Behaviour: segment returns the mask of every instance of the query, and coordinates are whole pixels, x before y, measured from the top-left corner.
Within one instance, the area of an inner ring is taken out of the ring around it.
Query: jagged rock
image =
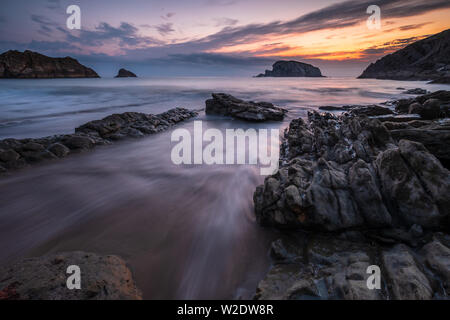
[[[29,51],[22,52],[11,50],[0,55],[0,78],[99,78],[98,74],[93,70],[82,65],[76,60],[70,57],[62,58],[52,58],[35,52]]]
[[[0,268],[0,300],[141,300],[142,296],[133,279],[131,272],[122,259],[113,255],[102,256],[91,253],[77,252],[51,254],[37,258],[25,259],[11,266]],[[72,265],[79,266],[81,273],[81,290],[69,290],[66,284],[68,277],[67,268]]]
[[[395,114],[394,113],[391,109],[384,107],[376,105],[370,105],[368,106],[363,106],[352,108],[350,112],[355,115],[378,116],[389,115]]]
[[[399,300],[428,300],[432,298],[433,292],[431,285],[425,274],[420,269],[417,265],[415,260],[409,249],[404,245],[400,244],[389,250],[383,252],[382,257],[383,266],[389,281],[388,286],[393,294],[393,298]]]
[[[447,79],[450,75],[450,29],[416,42],[396,52],[388,55],[379,60],[375,63],[370,64],[359,78],[370,78],[400,80],[430,80]]]
[[[433,84],[450,84],[450,76],[441,76],[443,77],[439,77],[428,83]]]
[[[120,78],[133,77],[137,77],[136,74],[135,74],[132,72],[122,68],[122,69],[119,70],[117,76],[114,78]]]
[[[449,121],[445,119],[425,120],[417,115],[384,114],[367,116],[367,109],[358,113],[358,106],[352,106],[349,111],[340,115],[308,113],[308,120],[294,119],[286,130],[280,152],[280,170],[265,179],[264,185],[258,186],[254,194],[255,214],[259,223],[284,230],[283,237],[272,244],[270,252],[275,264],[258,286],[255,299],[440,299],[448,297],[450,269],[450,237],[445,233],[433,233],[437,230],[447,233],[450,229],[450,173],[444,166],[450,152]],[[435,112],[439,105],[442,117],[442,103],[448,101],[449,92],[441,91],[386,105],[404,105],[406,110],[415,103],[422,108],[426,105]],[[367,267],[374,265],[381,268],[381,289],[370,290],[367,285]]]
[[[205,110],[206,114],[230,116],[239,119],[249,121],[255,121],[259,122],[271,120],[278,121],[282,121],[288,110],[282,108],[276,107],[272,103],[262,102],[244,101],[236,98],[228,94],[220,93],[213,93],[212,95],[213,99],[206,100],[206,108]]]
[[[48,147],[48,151],[52,152],[55,155],[60,158],[62,158],[66,156],[70,153],[70,149],[64,145],[60,143],[54,143]]]
[[[428,152],[421,144],[407,140],[396,142],[389,131],[378,120],[346,114],[339,116],[329,114],[309,113],[309,125],[301,119],[293,120],[287,130],[281,152],[282,164],[279,171],[273,176],[266,178],[264,185],[257,188],[254,196],[255,210],[258,221],[262,224],[286,228],[294,228],[335,231],[358,228],[397,227],[409,228],[415,224],[425,227],[436,227],[444,223],[449,215],[448,196],[450,192],[450,174],[433,155]]]
[[[274,242],[271,247],[284,254],[278,255],[274,265],[257,287],[255,298],[260,300],[323,299],[365,300],[406,299],[438,299],[448,294],[449,286],[449,278],[450,249],[435,237],[420,248],[416,249],[394,242],[390,244],[381,244],[360,236],[353,240],[343,239],[335,234],[324,234],[315,232],[307,233],[290,233]],[[368,266],[378,266],[381,272],[380,289],[370,289],[367,284],[370,274]]]
[[[26,166],[47,160],[62,158],[68,155],[89,150],[97,146],[110,144],[114,141],[129,138],[135,138],[163,131],[176,124],[196,116],[198,112],[182,108],[176,108],[160,114],[155,115],[131,112],[111,115],[101,120],[92,121],[83,125],[75,129],[75,134],[60,135],[36,139],[10,139],[0,140],[0,164],[3,169],[0,173],[4,173],[11,170],[20,169]]]
[[[276,61],[272,67],[272,71],[266,70],[264,74],[260,74],[256,77],[322,77],[322,74],[319,68],[312,66],[312,65],[296,61]]]

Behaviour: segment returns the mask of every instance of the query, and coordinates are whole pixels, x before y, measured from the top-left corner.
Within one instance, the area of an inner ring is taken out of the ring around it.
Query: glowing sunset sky
[[[280,58],[301,60],[320,66],[326,75],[357,75],[369,63],[412,42],[450,27],[450,0],[372,0],[350,1],[320,0],[309,1],[297,0],[194,0],[190,1],[132,0],[125,1],[113,0],[41,0],[37,1],[19,0],[2,0],[0,14],[0,51],[29,49],[53,56],[74,56],[84,63],[95,66],[108,74],[119,65],[140,65],[142,70],[162,73],[176,67],[182,73],[190,74],[193,69],[204,75],[237,74],[253,74],[255,70],[262,71]],[[73,3],[79,5],[82,13],[82,30],[67,30],[66,25],[66,8]],[[380,5],[382,20],[382,30],[369,30],[366,25],[368,5]]]

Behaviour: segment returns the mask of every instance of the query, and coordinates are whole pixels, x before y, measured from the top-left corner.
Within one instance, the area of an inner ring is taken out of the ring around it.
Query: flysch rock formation
[[[236,98],[231,95],[223,93],[212,93],[213,98],[206,101],[206,106],[205,113],[209,115],[219,115],[230,116],[237,119],[256,122],[271,121],[279,121],[283,120],[287,110],[282,108],[276,107],[271,103],[265,102],[260,102],[246,101]]]
[[[83,252],[54,253],[42,257],[25,259],[10,266],[0,268],[0,300],[142,300],[142,294],[136,286],[130,270],[121,258],[111,255],[100,255]],[[67,286],[67,281],[70,275],[66,272],[69,266],[79,266],[81,273],[81,289],[70,290]]]
[[[74,59],[69,57],[61,58],[52,58],[35,52],[29,51],[22,52],[11,50],[0,55],[0,78],[83,78],[99,78],[99,75],[93,70],[84,66]]]
[[[272,70],[266,70],[265,73],[257,75],[256,77],[323,77],[320,69],[312,65],[296,61],[278,61],[273,64]]]
[[[371,64],[358,78],[388,79],[395,80],[432,80],[432,83],[449,83],[450,71],[450,29],[411,44],[402,49],[390,54]]]
[[[25,167],[48,160],[63,158],[71,154],[77,153],[88,150],[100,145],[107,145],[119,140],[130,138],[138,138],[147,135],[161,132],[180,122],[190,119],[198,115],[196,111],[180,108],[176,108],[160,114],[156,115],[131,112],[111,115],[101,120],[92,121],[76,128],[74,134],[58,135],[36,139],[8,139],[0,140],[0,174]]]
[[[340,115],[327,113],[309,112],[307,121],[295,118],[286,131],[282,145],[280,171],[265,179],[264,185],[258,187],[254,195],[256,217],[260,224],[284,230],[284,237],[272,244],[275,265],[258,287],[256,299],[439,299],[447,297],[450,292],[450,174],[448,166],[450,123],[444,118],[450,92],[440,91],[425,96],[393,102],[383,115],[378,105],[375,114],[370,116],[372,107],[354,108]],[[379,290],[370,290],[366,284],[368,277],[367,266],[378,265],[382,271],[383,287]],[[424,112],[422,117],[413,120],[398,114],[400,110],[408,110],[413,103],[420,103],[437,114]]]

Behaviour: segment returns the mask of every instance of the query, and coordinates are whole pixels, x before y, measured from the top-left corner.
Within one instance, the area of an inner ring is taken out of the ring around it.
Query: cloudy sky
[[[2,0],[0,15],[0,51],[29,49],[53,56],[73,56],[83,63],[93,67],[103,76],[112,76],[118,67],[127,67],[140,74],[150,76],[177,75],[250,75],[268,68],[277,59],[295,59],[318,65],[326,75],[358,75],[369,63],[414,41],[450,28],[450,0],[352,0],[348,1],[322,0],[307,1],[301,0],[129,0]],[[81,30],[69,30],[66,26],[66,8],[74,3],[81,8]],[[366,12],[368,5],[378,5],[381,9],[381,30],[367,28],[366,21],[369,16]]]

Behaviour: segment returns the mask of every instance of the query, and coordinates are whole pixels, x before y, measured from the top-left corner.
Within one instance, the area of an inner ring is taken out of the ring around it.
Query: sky
[[[0,52],[14,49],[22,51],[27,49],[54,57],[71,56],[94,69],[102,76],[113,76],[121,66],[143,76],[248,76],[263,72],[278,60],[297,60],[318,66],[326,76],[357,76],[372,62],[415,41],[450,28],[450,0],[351,0],[347,1],[325,0],[304,1],[298,0],[93,0],[2,0],[0,6]],[[81,30],[69,30],[65,24],[69,16],[66,12],[68,5],[78,5],[81,10]],[[369,5],[377,5],[381,10],[381,29],[368,29],[366,22],[370,15],[366,12]]]

